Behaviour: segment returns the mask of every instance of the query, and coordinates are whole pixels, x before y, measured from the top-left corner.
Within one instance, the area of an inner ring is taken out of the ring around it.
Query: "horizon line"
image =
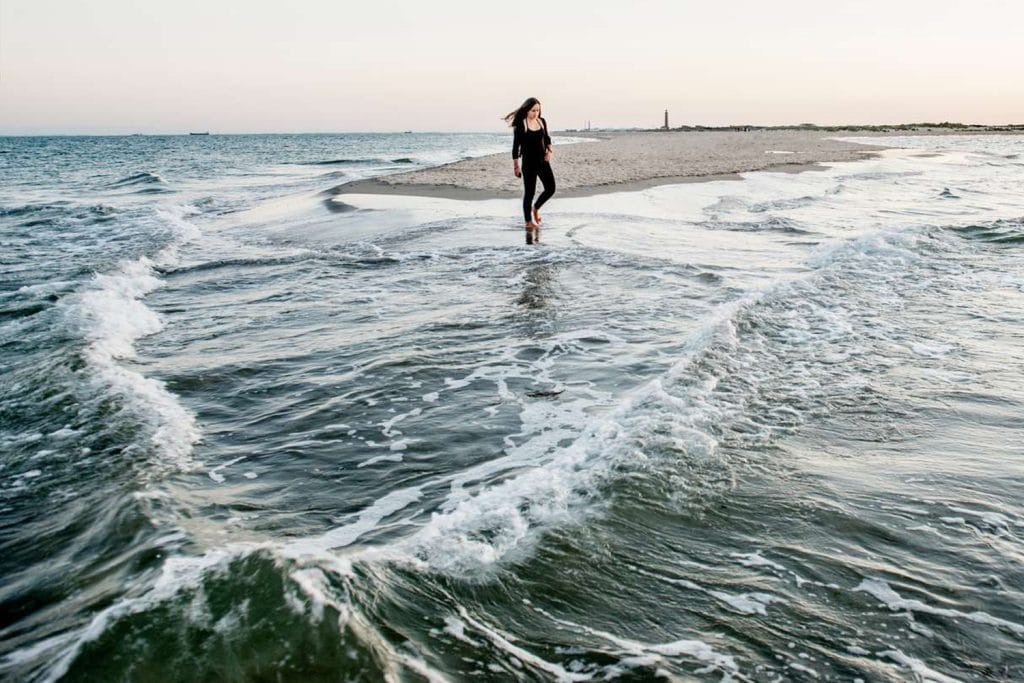
[[[943,121],[937,122],[816,124],[812,123],[786,124],[723,124],[719,125],[689,124],[666,128],[662,126],[647,127],[637,126],[619,126],[554,129],[554,132],[649,131],[723,130],[748,128],[753,129],[855,129],[878,128],[963,128],[986,129],[1024,129],[1024,123],[983,124]],[[274,135],[392,135],[415,134],[499,134],[498,130],[409,130],[299,131],[226,132],[204,131],[96,133],[61,132],[57,133],[9,133],[0,131],[0,138],[29,137],[184,137]]]

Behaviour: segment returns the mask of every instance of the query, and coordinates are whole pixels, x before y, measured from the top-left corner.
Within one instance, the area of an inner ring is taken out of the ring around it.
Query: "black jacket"
[[[527,131],[525,118],[520,125],[515,126],[512,153],[512,159],[518,159],[521,153],[524,158],[529,157],[533,159],[542,159],[546,150],[551,144],[551,139],[548,133],[546,121],[543,117],[539,117],[542,125],[540,131]],[[537,143],[542,139],[543,145]],[[538,132],[543,136],[538,136]]]

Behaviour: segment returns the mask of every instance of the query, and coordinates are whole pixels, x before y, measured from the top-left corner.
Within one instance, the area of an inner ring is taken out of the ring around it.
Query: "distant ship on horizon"
[[[189,135],[194,136],[206,135],[210,135],[211,134],[207,131],[205,132],[190,132]]]

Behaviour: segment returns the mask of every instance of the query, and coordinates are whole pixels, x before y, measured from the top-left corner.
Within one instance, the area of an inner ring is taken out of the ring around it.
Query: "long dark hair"
[[[509,113],[502,118],[508,123],[510,127],[515,127],[519,124],[526,118],[527,114],[534,105],[539,105],[540,101],[534,97],[530,97],[525,100],[519,108]]]

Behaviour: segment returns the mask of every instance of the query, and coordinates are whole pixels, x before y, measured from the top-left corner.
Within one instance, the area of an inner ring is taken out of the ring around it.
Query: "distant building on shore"
[[[667,109],[666,109],[664,113],[664,127],[663,125],[664,130],[669,130],[669,113]]]

